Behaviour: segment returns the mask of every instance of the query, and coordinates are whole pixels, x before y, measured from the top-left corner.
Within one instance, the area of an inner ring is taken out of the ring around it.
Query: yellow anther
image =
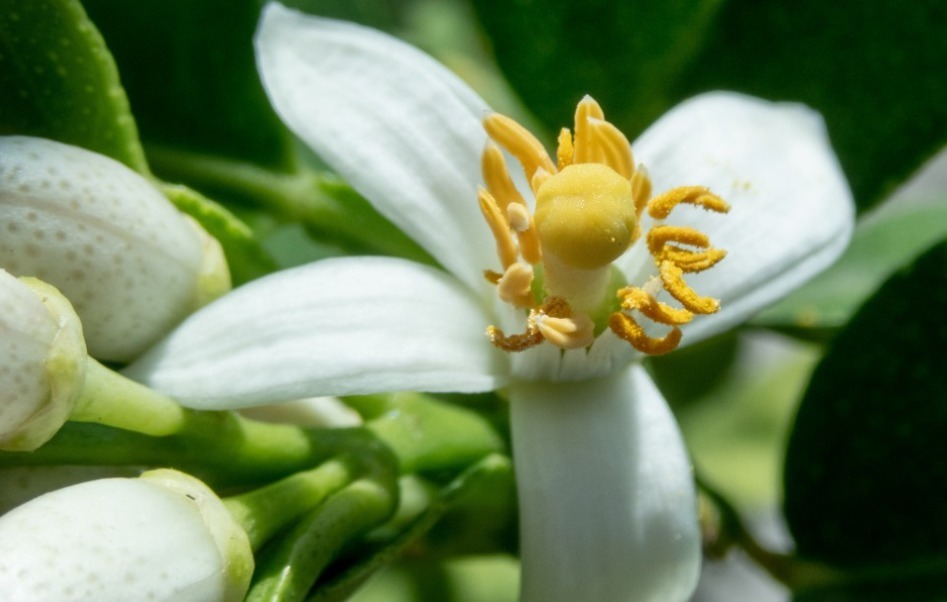
[[[682,244],[702,248],[706,248],[710,245],[708,236],[695,229],[688,227],[672,226],[663,225],[654,227],[648,232],[647,239],[648,248],[650,252],[656,259],[660,257],[668,243]]]
[[[501,300],[523,308],[531,308],[535,303],[531,291],[531,287],[534,274],[532,267],[520,262],[515,262],[508,267],[500,278],[496,281],[498,294]]]
[[[557,158],[557,167],[560,170],[573,163],[574,155],[574,150],[571,132],[568,128],[562,128],[558,137]]]
[[[482,155],[482,173],[488,190],[495,198],[499,207],[505,211],[511,203],[518,203],[525,206],[525,201],[510,177],[502,151],[493,142],[488,144]]]
[[[579,103],[575,115],[574,163],[587,163],[595,160],[596,153],[594,139],[588,119],[604,119],[603,111],[597,102],[589,96],[585,96]]]
[[[632,317],[617,311],[610,316],[609,327],[616,335],[630,343],[637,350],[649,355],[662,355],[675,349],[679,344],[682,336],[679,328],[675,327],[663,338],[649,337],[640,326]]]
[[[540,168],[535,171],[530,181],[530,186],[535,196],[546,181],[548,181],[554,174]]]
[[[522,232],[528,229],[531,224],[531,217],[528,208],[523,204],[517,203],[513,203],[507,206],[507,212],[508,222],[513,230],[517,232]]]
[[[648,204],[648,211],[650,216],[656,219],[666,219],[677,204],[684,203],[699,206],[708,210],[720,213],[725,213],[729,211],[729,205],[722,199],[709,191],[706,187],[696,186],[685,186],[672,189],[651,199]]]
[[[624,177],[630,179],[634,172],[634,161],[630,144],[622,132],[611,123],[603,120],[589,118],[589,123],[595,143],[599,150],[597,154],[600,161],[607,165]]]
[[[717,249],[710,249],[700,252],[694,252],[686,250],[666,247],[658,257],[658,261],[670,261],[677,265],[685,273],[695,273],[707,270],[715,265],[725,257],[727,253],[725,250]]]
[[[627,250],[637,223],[630,183],[607,166],[599,164],[576,164],[568,167],[543,183],[537,195],[534,219],[544,255],[551,253],[565,266],[586,270],[597,269],[607,266]]]
[[[489,326],[486,331],[487,336],[492,344],[503,351],[512,352],[520,352],[540,344],[544,340],[538,329],[521,334],[508,336],[505,335],[502,330],[493,326]]]
[[[685,309],[677,309],[659,301],[643,289],[636,287],[625,287],[616,292],[621,301],[622,308],[628,310],[637,310],[650,319],[655,322],[671,326],[680,325],[690,322],[695,317],[693,313]]]
[[[579,349],[587,347],[594,342],[594,322],[585,314],[580,313],[568,318],[553,317],[541,314],[536,316],[534,320],[539,331],[548,342],[562,349]]]
[[[508,117],[495,113],[484,118],[484,126],[489,136],[513,155],[522,165],[528,180],[532,178],[537,169],[541,168],[550,173],[554,173],[557,171],[548,154],[539,141],[527,130],[522,126]]]
[[[637,214],[640,217],[651,196],[652,189],[651,182],[648,172],[643,164],[639,164],[631,179],[632,192],[635,203]]]
[[[530,264],[538,264],[542,259],[541,248],[538,236],[531,216],[526,206],[518,203],[512,203],[507,207],[509,223],[512,229],[516,232],[519,243],[521,256]]]
[[[483,274],[486,280],[492,284],[496,285],[499,281],[503,274],[497,272],[492,270],[487,269],[483,270]]]
[[[696,314],[710,314],[719,311],[719,301],[709,297],[700,297],[683,279],[683,270],[671,261],[661,261],[659,268],[660,275],[666,291],[687,309]]]
[[[497,205],[496,201],[488,191],[482,188],[478,192],[478,199],[482,213],[496,241],[498,255],[505,270],[517,259],[517,249],[504,214]]]
[[[505,351],[512,352],[522,351],[539,344],[545,340],[540,322],[548,322],[545,327],[550,330],[551,336],[558,338],[561,334],[566,337],[562,340],[578,341],[580,337],[584,337],[584,332],[587,325],[582,318],[574,318],[569,302],[557,297],[548,297],[541,305],[531,310],[527,322],[526,332],[516,335],[506,336],[502,330],[493,326],[489,326],[486,332],[492,344]],[[568,321],[549,321],[549,318],[558,319],[568,319],[572,318],[570,327]],[[568,337],[570,329],[575,335]]]

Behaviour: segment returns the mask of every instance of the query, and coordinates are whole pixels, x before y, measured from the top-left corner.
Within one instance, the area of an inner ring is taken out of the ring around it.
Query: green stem
[[[302,223],[321,240],[338,242],[353,251],[393,255],[432,265],[436,262],[411,239],[380,214],[363,198],[336,179],[299,166],[291,173],[273,171],[254,164],[222,157],[157,146],[148,147],[148,155],[157,172],[187,182],[196,187],[227,191],[257,203],[289,220]]]
[[[183,428],[187,420],[187,411],[172,399],[126,378],[103,366],[94,359],[88,358],[85,381],[76,405],[69,419],[78,422],[92,422],[154,436],[164,436],[177,433]]]
[[[247,597],[247,602],[294,602],[303,600],[319,576],[345,545],[371,528],[380,524],[390,516],[397,503],[396,487],[393,481],[381,482],[371,477],[355,481],[329,498],[296,527],[287,537],[260,558],[253,583]]]
[[[328,496],[351,482],[359,471],[359,464],[352,455],[340,455],[311,470],[296,473],[272,484],[243,494],[226,498],[224,502],[231,514],[248,535],[252,549],[256,552],[279,530],[319,504]]]

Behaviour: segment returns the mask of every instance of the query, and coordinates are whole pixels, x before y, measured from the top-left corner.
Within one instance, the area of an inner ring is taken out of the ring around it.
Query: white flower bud
[[[0,517],[0,590],[6,600],[41,602],[115,601],[142,600],[185,602],[226,602],[243,600],[254,566],[248,538],[230,515],[222,502],[207,486],[193,477],[171,470],[155,470],[134,479],[111,478],[82,483],[41,496]]]
[[[221,276],[229,281],[219,244],[204,245],[196,224],[179,213],[162,194],[143,177],[110,158],[83,149],[40,138],[13,136],[0,139],[0,266],[16,275],[34,276],[59,288],[73,304],[83,323],[90,355],[102,359],[128,362],[206,300],[202,286],[220,287]]]
[[[56,433],[71,413],[84,383],[87,355],[79,320],[66,299],[53,288],[33,279],[19,280],[0,268],[0,450],[31,450],[43,444]]]

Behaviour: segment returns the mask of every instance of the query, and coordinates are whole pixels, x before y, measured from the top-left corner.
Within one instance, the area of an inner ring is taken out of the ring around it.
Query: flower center
[[[497,144],[489,143],[483,154],[482,170],[486,186],[478,191],[481,211],[496,240],[502,272],[485,271],[486,278],[497,286],[499,299],[527,311],[525,333],[508,336],[492,325],[486,330],[493,344],[507,351],[522,351],[546,341],[563,349],[587,348],[606,327],[644,353],[661,355],[675,348],[681,340],[680,326],[699,314],[715,313],[719,308],[718,300],[700,296],[686,284],[682,275],[707,270],[724,258],[726,252],[711,247],[708,236],[692,228],[662,224],[677,204],[686,203],[724,214],[729,209],[726,203],[704,187],[679,187],[652,198],[650,178],[642,165],[635,166],[628,139],[613,125],[605,120],[600,106],[588,96],[577,105],[574,135],[565,127],[560,134],[556,166],[538,140],[517,122],[496,113],[485,118],[484,127],[492,139],[515,157],[522,166],[536,200],[533,215],[510,177],[503,154]],[[641,218],[645,209],[656,222],[645,239],[657,269],[655,278],[642,286],[616,286],[612,264],[641,238]],[[663,337],[652,337],[634,316],[635,311],[653,323],[670,327]],[[682,306],[674,307],[657,300],[664,291]]]

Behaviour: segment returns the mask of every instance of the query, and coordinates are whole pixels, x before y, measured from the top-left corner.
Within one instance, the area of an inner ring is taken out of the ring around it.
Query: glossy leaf
[[[528,106],[554,131],[567,122],[573,105],[584,93],[591,93],[631,138],[676,102],[705,90],[732,89],[775,100],[804,101],[822,112],[860,208],[869,207],[905,178],[947,140],[947,85],[942,75],[947,53],[941,26],[947,16],[944,3],[918,2],[907,6],[897,0],[824,2],[809,0],[790,4],[749,0],[677,0],[673,2],[554,2],[473,0],[479,16],[491,38],[499,64]]]
[[[86,14],[78,0],[0,0],[0,134],[19,134],[48,138],[82,147],[111,157],[144,174],[148,171],[135,126],[114,62],[101,36]]]
[[[943,308],[947,306],[947,243],[941,243],[920,258],[910,269],[895,275],[861,309],[837,337],[814,374],[800,407],[789,442],[784,473],[785,513],[800,556],[847,568],[909,565],[916,570],[922,563],[947,556],[947,506],[944,502],[943,484],[947,475],[947,457],[944,453],[944,436],[947,431],[947,401],[942,388],[947,366],[947,322],[943,318]]]
[[[146,145],[182,146],[194,151],[253,160],[273,166],[284,164],[290,156],[288,136],[268,103],[256,73],[252,42],[261,4],[260,0],[172,0],[157,2],[130,2],[111,0],[85,0],[86,7],[114,54]]]

